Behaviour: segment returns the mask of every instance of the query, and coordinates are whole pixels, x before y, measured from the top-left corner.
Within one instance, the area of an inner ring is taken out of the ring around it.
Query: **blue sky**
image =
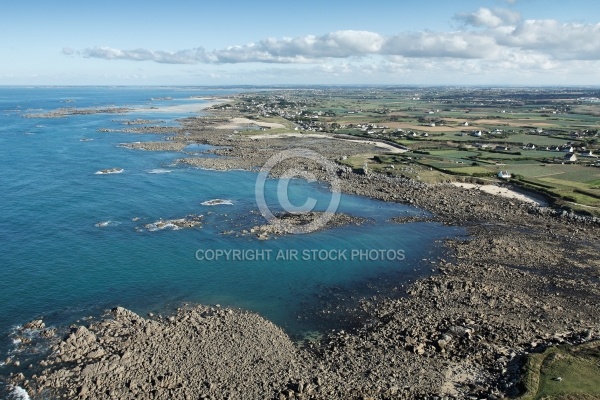
[[[262,2],[238,1],[217,2],[183,1],[156,2],[132,0],[75,1],[7,0],[0,7],[0,85],[99,85],[200,85],[255,84],[423,84],[600,85],[600,3],[595,0],[564,1],[546,0],[344,1]]]

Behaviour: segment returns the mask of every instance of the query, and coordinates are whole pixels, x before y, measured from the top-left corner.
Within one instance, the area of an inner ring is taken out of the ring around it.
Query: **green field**
[[[334,88],[327,90],[285,91],[275,102],[279,104],[284,96],[286,107],[301,111],[301,119],[276,117],[264,118],[265,121],[282,123],[291,130],[295,123],[313,120],[316,125],[313,130],[353,135],[376,140],[394,141],[415,151],[393,158],[378,158],[371,154],[360,155],[343,163],[359,169],[367,162],[370,170],[391,174],[415,177],[430,176],[439,182],[455,179],[452,175],[471,175],[477,178],[497,180],[498,170],[508,170],[513,176],[512,182],[551,196],[557,205],[600,215],[600,169],[588,166],[598,159],[579,157],[575,166],[562,164],[565,153],[541,149],[571,142],[579,154],[590,149],[600,155],[600,103],[581,103],[576,96],[588,96],[585,90],[565,93],[560,90],[532,91],[527,89],[487,90],[456,88],[371,88],[367,90],[359,88]],[[376,125],[369,133],[356,127],[359,123]],[[497,145],[509,146],[510,150],[506,152],[494,151]],[[481,130],[485,133],[480,137],[471,136],[471,130]],[[522,147],[530,143],[538,146],[537,150],[526,150]],[[270,103],[267,94],[258,103]],[[487,144],[490,148],[480,149],[475,144]],[[390,164],[411,166],[391,169]],[[320,113],[318,120],[310,118],[316,113]],[[537,134],[537,128],[544,129],[544,134]],[[498,134],[492,133],[496,129],[503,130]],[[275,129],[274,134],[286,129]],[[414,138],[409,132],[418,133]],[[580,137],[571,137],[574,132]]]
[[[585,400],[600,399],[600,342],[592,342],[584,345],[569,347],[565,346],[549,348],[544,353],[530,355],[525,366],[525,374],[523,380],[523,385],[526,390],[525,394],[519,398],[523,400],[563,400],[578,399]]]
[[[509,142],[516,142],[520,143],[525,144],[531,143],[537,146],[545,146],[560,145],[564,144],[569,141],[573,142],[577,141],[575,139],[559,138],[545,136],[532,134],[527,134],[520,133],[516,134],[512,134],[505,140]]]

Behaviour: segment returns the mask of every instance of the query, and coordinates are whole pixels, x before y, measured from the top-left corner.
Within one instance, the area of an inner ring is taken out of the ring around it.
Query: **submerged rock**
[[[175,219],[169,219],[165,220],[161,219],[152,223],[144,225],[144,228],[150,231],[154,231],[166,229],[170,229],[174,230],[200,227],[202,224],[203,215],[196,215],[192,214],[183,218]]]
[[[108,169],[103,169],[96,172],[95,174],[99,175],[108,174],[119,174],[125,171],[121,168],[110,168]]]

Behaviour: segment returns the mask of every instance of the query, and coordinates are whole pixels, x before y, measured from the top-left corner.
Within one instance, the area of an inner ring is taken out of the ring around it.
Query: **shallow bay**
[[[262,222],[254,196],[256,173],[241,171],[218,172],[172,165],[178,153],[141,151],[118,147],[123,142],[162,140],[162,136],[98,132],[98,128],[124,129],[123,121],[141,118],[159,119],[162,125],[176,125],[175,119],[196,114],[190,112],[190,96],[218,96],[224,91],[176,88],[1,88],[0,93],[0,155],[3,159],[0,231],[1,242],[0,321],[3,354],[12,348],[9,334],[14,327],[39,316],[53,325],[64,325],[88,315],[98,315],[105,309],[120,305],[140,313],[165,311],[183,302],[239,307],[260,313],[293,334],[319,329],[320,321],[297,317],[308,309],[317,309],[332,286],[359,296],[377,293],[377,281],[400,284],[429,272],[428,262],[421,261],[439,251],[437,240],[464,233],[461,229],[430,223],[396,224],[389,221],[391,217],[422,214],[415,208],[343,194],[339,211],[369,219],[364,225],[339,227],[309,234],[285,236],[262,242],[253,235],[238,233]],[[46,112],[67,106],[80,108],[113,106],[139,109],[125,114],[73,115],[61,118],[23,118],[24,114]],[[319,200],[317,209],[325,210],[330,195],[323,185],[294,180],[288,187],[293,204],[301,204],[309,197]],[[218,250],[270,251],[270,258],[257,260],[197,260],[197,251]],[[149,231],[143,227],[158,220],[181,218],[191,214],[203,215],[202,228]],[[352,251],[402,251],[404,258],[382,256],[351,259]],[[267,201],[276,204],[277,181],[267,182]],[[123,173],[96,175],[98,170],[122,167]],[[319,255],[321,250],[346,253],[346,258]],[[275,258],[280,250],[286,255],[293,249],[300,257]],[[225,199],[232,204],[201,205],[213,199]],[[161,107],[162,113],[152,112],[151,107]],[[164,110],[171,105],[175,107],[172,114]],[[304,259],[305,252],[316,255]]]

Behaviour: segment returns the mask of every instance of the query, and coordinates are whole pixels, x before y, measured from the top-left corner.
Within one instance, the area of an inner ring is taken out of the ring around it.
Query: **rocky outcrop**
[[[242,231],[242,234],[255,234],[259,239],[264,240],[274,237],[281,236],[290,233],[308,233],[324,229],[348,225],[360,225],[366,222],[368,219],[339,213],[309,212],[287,212],[275,215],[273,219],[267,224],[255,226],[247,230]]]
[[[164,141],[160,142],[142,142],[124,143],[119,146],[121,147],[133,149],[151,151],[180,151],[184,149],[188,144],[188,143],[181,141]]]
[[[166,229],[170,229],[174,230],[183,229],[196,228],[201,226],[203,217],[204,216],[192,214],[182,218],[172,219],[160,219],[157,221],[144,225],[144,228],[149,231],[154,231]]]
[[[262,398],[274,396],[278,388],[283,387],[292,376],[299,376],[310,368],[300,356],[300,352],[280,328],[254,314],[235,310],[199,306],[181,310],[168,318],[145,319],[123,308],[113,309],[109,318],[88,327],[74,327],[68,336],[52,348],[52,355],[45,363],[45,371],[25,385],[34,397],[63,392],[70,398],[93,399],[138,399],[237,398]]]

